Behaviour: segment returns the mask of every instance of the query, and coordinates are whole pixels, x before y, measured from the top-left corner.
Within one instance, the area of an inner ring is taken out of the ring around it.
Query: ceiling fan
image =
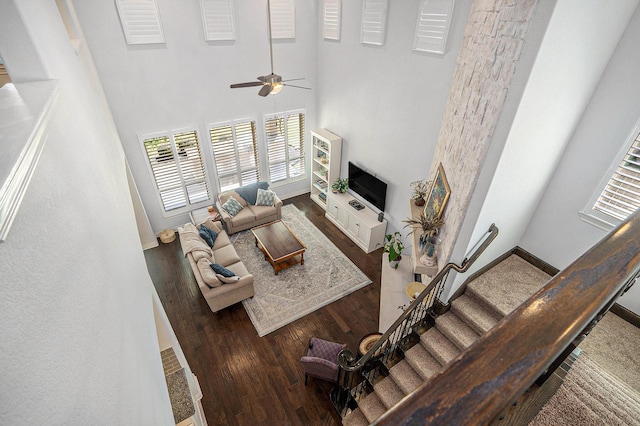
[[[231,83],[230,88],[238,88],[262,86],[258,94],[263,97],[265,97],[270,94],[276,94],[280,92],[283,86],[293,87],[302,89],[311,90],[311,88],[287,84],[290,81],[302,80],[305,78],[300,78],[287,80],[283,80],[281,76],[274,73],[273,68],[273,52],[272,43],[271,20],[271,15],[270,0],[267,0],[268,29],[269,33],[269,43],[271,66],[271,73],[267,75],[257,77],[258,81],[232,84]]]

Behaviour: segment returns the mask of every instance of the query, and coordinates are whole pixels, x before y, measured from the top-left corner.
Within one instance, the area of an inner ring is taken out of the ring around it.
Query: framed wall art
[[[424,209],[425,217],[430,217],[441,218],[451,193],[451,191],[448,183],[446,177],[442,163],[440,163],[437,170],[436,175],[428,192]]]

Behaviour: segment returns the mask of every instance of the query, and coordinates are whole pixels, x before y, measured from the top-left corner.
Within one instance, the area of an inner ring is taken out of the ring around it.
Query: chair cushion
[[[251,205],[256,205],[256,199],[259,189],[266,190],[269,185],[267,182],[257,182],[255,183],[249,184],[239,188],[235,188],[235,192],[239,195]]]
[[[324,340],[316,338],[312,338],[310,342],[309,349],[307,356],[321,358],[337,363],[338,355],[340,351],[344,348],[344,345],[337,343]]]
[[[232,216],[236,216],[243,208],[243,207],[232,195],[222,206],[222,208],[226,211]]]

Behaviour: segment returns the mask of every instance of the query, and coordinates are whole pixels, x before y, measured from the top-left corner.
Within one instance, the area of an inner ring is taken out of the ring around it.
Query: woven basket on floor
[[[175,231],[171,229],[167,229],[160,232],[159,236],[162,243],[169,243],[174,241],[176,237],[175,235]]]

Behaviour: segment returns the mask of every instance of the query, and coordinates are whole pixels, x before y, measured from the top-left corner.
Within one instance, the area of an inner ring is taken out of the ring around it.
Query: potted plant
[[[411,200],[413,200],[415,205],[419,206],[423,206],[425,203],[425,198],[431,185],[430,181],[423,180],[419,180],[411,183],[410,185],[413,191],[411,196]]]
[[[437,217],[427,217],[423,210],[417,218],[409,218],[403,221],[408,225],[404,227],[408,226],[412,228],[412,233],[418,231],[420,232],[419,241],[419,249],[424,252],[428,250],[429,246],[433,247],[435,237],[438,233],[440,227],[444,225],[444,219]]]
[[[405,247],[402,241],[402,235],[397,231],[393,234],[386,234],[385,239],[383,245],[383,251],[388,254],[388,259],[390,264],[392,268],[397,269],[400,261],[402,257],[402,253]]]
[[[348,188],[348,178],[337,178],[335,182],[332,184],[331,188],[334,193],[346,193],[346,192]]]

